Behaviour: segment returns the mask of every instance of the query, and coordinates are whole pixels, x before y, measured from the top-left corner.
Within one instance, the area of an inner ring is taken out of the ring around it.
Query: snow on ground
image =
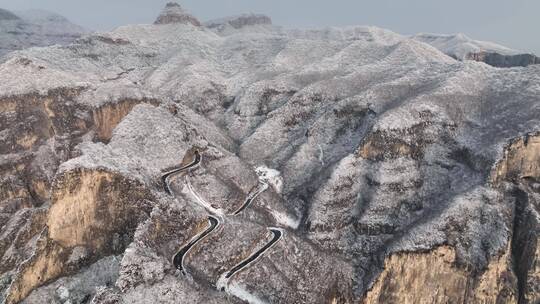
[[[487,52],[495,52],[504,55],[515,55],[523,52],[511,49],[501,45],[492,42],[484,41],[474,40],[463,34],[448,35],[421,33],[412,37],[412,39],[430,44],[444,53],[455,57],[461,60],[466,59],[466,56],[471,53],[476,53],[484,51]]]
[[[265,166],[259,166],[255,168],[255,169],[260,181],[263,182],[270,184],[274,189],[277,193],[282,193],[283,187],[283,179],[280,172],[277,170],[269,168]]]
[[[272,209],[271,213],[274,218],[278,224],[288,227],[292,229],[296,229],[298,228],[300,224],[300,220],[296,218],[294,218],[284,213],[279,212]]]
[[[228,288],[227,290],[229,294],[233,295],[251,304],[266,304],[267,302],[261,299],[255,295],[246,290],[241,284],[237,283],[231,283]]]
[[[192,185],[188,178],[186,178],[186,181],[185,186],[182,191],[183,191],[183,193],[187,194],[195,198],[195,201],[211,213],[220,216],[224,216],[225,212],[221,209],[218,209],[214,208],[211,204],[207,202],[194,190]]]

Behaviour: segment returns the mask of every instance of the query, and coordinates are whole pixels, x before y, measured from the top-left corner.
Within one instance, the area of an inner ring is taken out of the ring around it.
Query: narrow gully
[[[219,226],[219,220],[213,216],[209,216],[208,221],[209,225],[207,229],[192,239],[188,244],[183,247],[177,252],[173,258],[173,263],[176,268],[181,271],[182,275],[186,275],[184,264],[184,259],[187,254],[196,244],[202,240],[207,236]]]
[[[186,170],[188,170],[198,165],[202,159],[201,155],[197,149],[194,153],[195,155],[195,159],[189,164],[185,166],[173,169],[169,171],[164,173],[161,178],[163,183],[165,192],[169,195],[172,195],[172,191],[170,187],[168,179],[173,175],[180,173]]]

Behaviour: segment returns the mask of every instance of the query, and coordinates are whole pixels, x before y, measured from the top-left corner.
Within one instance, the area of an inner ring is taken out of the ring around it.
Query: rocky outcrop
[[[235,29],[239,29],[247,26],[262,25],[272,25],[272,21],[270,17],[260,14],[252,14],[246,14],[220,19],[212,20],[204,23],[205,26],[211,29],[224,30],[228,27],[231,27]]]
[[[491,177],[494,183],[500,183],[504,181],[513,181],[518,183],[524,180],[540,180],[540,135],[537,133],[530,133],[513,140],[506,148],[502,159],[496,165]]]
[[[1,138],[0,187],[0,213],[16,219],[25,208],[39,207],[49,201],[53,179],[59,163],[68,159],[77,140],[87,129],[89,122],[81,117],[77,118],[73,117],[77,107],[70,103],[80,92],[79,88],[53,90],[46,94],[27,94],[2,98],[0,102],[0,116],[3,120],[0,124]],[[0,217],[0,223],[6,221]],[[61,136],[55,140],[55,136]]]
[[[190,14],[185,11],[178,3],[172,2],[167,3],[165,8],[158,17],[154,23],[155,24],[191,24],[195,26],[202,26],[199,20]]]
[[[520,188],[515,190],[514,194],[516,201],[514,227],[514,233],[512,241],[512,249],[514,260],[514,270],[518,280],[519,304],[525,304],[539,303],[540,299],[540,241],[538,236],[540,235],[540,202],[538,198],[540,191],[537,185],[536,189],[532,189],[528,186],[522,184]]]
[[[129,114],[133,107],[141,103],[158,104],[158,101],[147,99],[142,100],[130,99],[127,99],[105,104],[93,110],[93,121],[95,125],[95,138],[100,141],[107,143],[111,139],[113,131],[116,127],[127,114]]]
[[[365,298],[363,303],[416,303],[423,304],[434,303],[517,303],[517,288],[516,279],[512,271],[512,262],[509,248],[499,257],[494,259],[483,273],[475,274],[456,266],[456,252],[452,247],[443,246],[428,252],[410,253],[401,253],[393,255],[386,259],[383,272]]]
[[[518,295],[520,304],[537,303],[540,299],[540,241],[538,237],[540,233],[540,189],[539,185],[540,177],[540,136],[536,131],[517,138],[511,141],[505,149],[503,158],[496,165],[492,173],[492,179],[495,184],[510,189],[508,195],[513,197],[515,202],[513,236],[512,241],[512,248],[514,263],[514,271],[518,280]]]
[[[4,132],[4,136],[0,139],[2,142],[0,153],[15,153],[35,150],[47,140],[57,134],[80,134],[87,129],[88,122],[81,118],[72,116],[77,109],[75,105],[65,102],[74,99],[80,92],[82,88],[72,88],[70,89],[64,89],[52,90],[46,94],[38,94],[34,93],[2,98],[0,103],[2,122],[0,126]]]
[[[145,209],[145,200],[152,199],[151,194],[139,183],[110,172],[79,169],[75,171],[66,172],[57,178],[52,197],[52,203],[47,215],[47,228],[40,237],[35,250],[31,258],[20,266],[18,273],[14,279],[6,297],[7,303],[16,303],[27,296],[31,291],[49,281],[74,272],[91,262],[107,255],[122,252],[133,238],[134,231],[141,219],[149,214],[150,210]]]
[[[413,36],[412,39],[424,42],[433,46],[449,56],[458,60],[472,60],[482,62],[495,67],[505,68],[514,67],[525,67],[531,65],[540,63],[540,58],[532,54],[528,54],[502,46],[492,42],[474,40],[461,33],[453,35],[431,34],[418,34]]]
[[[492,66],[501,68],[518,67],[525,67],[531,65],[540,64],[540,58],[532,54],[505,55],[493,52],[481,52],[477,53],[469,53],[466,58],[468,60],[472,60],[482,62]]]

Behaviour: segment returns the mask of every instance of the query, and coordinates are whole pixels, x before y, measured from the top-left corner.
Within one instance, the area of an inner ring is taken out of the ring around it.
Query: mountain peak
[[[175,2],[169,2],[166,4],[166,8],[175,8],[173,7],[181,8],[181,5],[179,3]]]
[[[7,20],[16,20],[20,19],[18,16],[11,12],[7,10],[3,9],[0,8],[0,21]]]
[[[175,2],[170,2],[166,4],[164,9],[158,17],[154,23],[155,24],[171,24],[175,23],[190,24],[197,26],[201,26],[200,21],[195,17],[182,8],[181,5]]]

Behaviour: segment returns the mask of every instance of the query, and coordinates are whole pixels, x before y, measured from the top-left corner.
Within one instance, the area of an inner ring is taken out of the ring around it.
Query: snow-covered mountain
[[[87,32],[85,29],[72,23],[64,17],[57,14],[41,10],[32,10],[16,12],[13,13],[6,10],[0,9],[0,57],[12,51],[38,46],[47,46],[57,44],[65,45],[72,42]]]
[[[423,33],[412,36],[412,39],[426,43],[431,45],[448,55],[459,60],[472,60],[484,62],[493,66],[500,67],[526,66],[532,64],[536,64],[540,63],[540,58],[536,57],[535,55],[509,48],[492,42],[484,41],[474,40],[463,34],[448,35],[436,34],[429,34]]]
[[[412,38],[419,41],[430,44],[443,52],[461,60],[465,60],[469,54],[473,53],[488,52],[495,52],[504,55],[516,55],[522,53],[521,51],[511,49],[495,43],[484,41],[474,40],[463,34],[447,35],[422,33],[413,36]]]
[[[381,28],[360,26],[311,30],[289,30],[254,19],[225,19],[208,28],[177,5],[169,4],[156,24],[122,26],[111,32],[88,35],[67,46],[34,48],[8,54],[0,64],[0,300],[12,303],[304,303],[537,303],[540,299],[540,215],[540,65],[502,70],[479,62],[455,60],[433,46]]]

